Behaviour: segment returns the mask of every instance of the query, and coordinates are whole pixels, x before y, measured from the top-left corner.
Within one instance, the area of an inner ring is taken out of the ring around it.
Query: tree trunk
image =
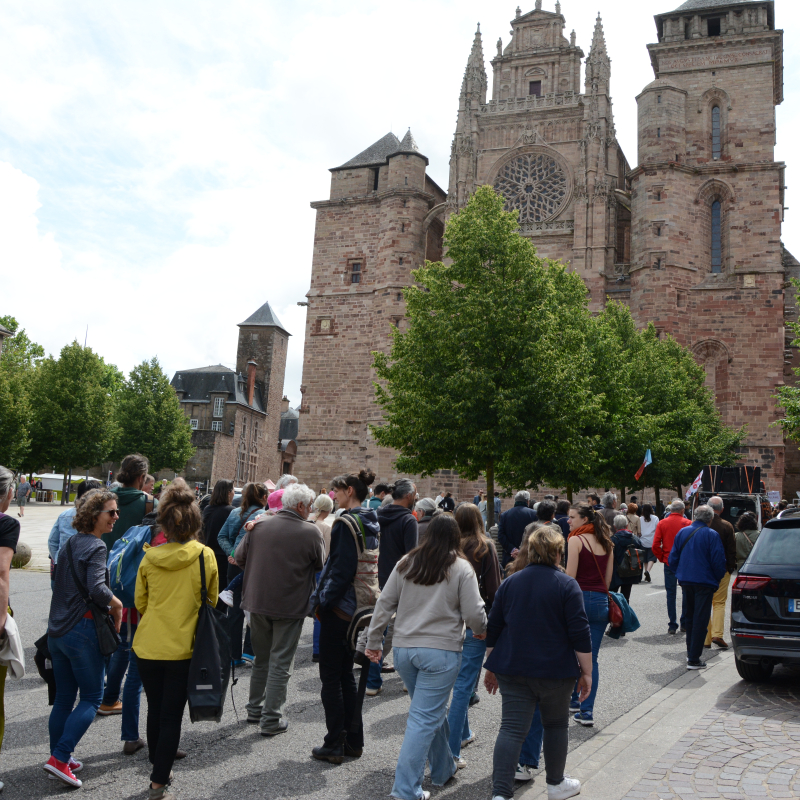
[[[626,488],[622,487],[620,491],[620,503],[625,503],[626,501]]]
[[[659,514],[660,496],[660,487],[654,487],[655,503],[656,514]]]
[[[487,536],[492,526],[495,524],[494,513],[494,469],[493,462],[489,461],[486,470],[487,494]]]
[[[574,504],[573,503],[573,489],[572,485],[567,485],[566,487],[566,491],[567,495],[570,505]]]
[[[60,505],[66,505],[66,498],[68,490],[68,486],[67,482],[68,478],[68,470],[65,470],[64,474],[64,478],[62,482],[62,488],[61,501]]]

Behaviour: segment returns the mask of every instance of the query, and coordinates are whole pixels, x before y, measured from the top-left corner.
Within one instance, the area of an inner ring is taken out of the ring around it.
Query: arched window
[[[712,109],[712,156],[714,160],[719,160],[721,156],[721,111],[719,106],[714,106]]]
[[[722,273],[722,254],[721,203],[718,199],[712,203],[711,210],[711,269],[712,273]]]

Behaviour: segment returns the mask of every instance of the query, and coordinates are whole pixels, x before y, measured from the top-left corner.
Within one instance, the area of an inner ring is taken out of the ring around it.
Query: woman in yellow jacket
[[[202,526],[202,517],[193,493],[182,479],[176,479],[161,496],[157,517],[168,543],[147,550],[139,568],[134,602],[142,617],[135,635],[132,648],[135,654],[148,705],[147,724],[147,742],[152,769],[148,800],[175,800],[167,790],[180,737],[182,719],[187,700],[188,675],[201,600],[200,557],[204,558],[209,605],[215,606],[218,595],[218,571],[214,552],[196,540]]]

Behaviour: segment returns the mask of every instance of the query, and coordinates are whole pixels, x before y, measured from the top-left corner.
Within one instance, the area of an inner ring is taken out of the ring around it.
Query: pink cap
[[[268,497],[268,508],[274,510],[282,509],[282,497],[284,493],[283,489],[276,491],[271,493]]]

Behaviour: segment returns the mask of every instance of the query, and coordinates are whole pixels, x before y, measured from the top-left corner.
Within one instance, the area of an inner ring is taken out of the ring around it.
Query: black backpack
[[[625,550],[617,566],[617,571],[620,578],[632,578],[641,577],[644,567],[644,550],[638,548],[632,543]]]
[[[189,671],[188,688],[188,702],[191,722],[208,721],[220,722],[222,716],[225,696],[231,675],[230,639],[223,614],[208,604],[203,549],[199,558],[201,581],[201,601],[193,650]]]

